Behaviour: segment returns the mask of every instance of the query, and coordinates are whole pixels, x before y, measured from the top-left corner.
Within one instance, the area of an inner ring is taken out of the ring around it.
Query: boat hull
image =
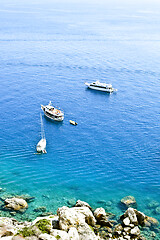
[[[60,122],[63,121],[64,117],[64,115],[59,116],[55,115],[52,115],[46,111],[45,110],[45,106],[41,105],[41,109],[42,109],[46,117],[52,120]]]
[[[88,83],[85,83],[86,86],[90,89],[94,90],[101,91],[105,92],[110,93],[117,91],[116,89],[110,88],[112,89],[106,88],[104,88],[96,86],[92,86]]]
[[[38,143],[36,147],[36,149],[38,153],[42,153],[46,152],[46,139],[44,138],[42,138]]]
[[[77,122],[70,120],[70,122],[69,120],[70,124],[75,125],[76,127],[77,123]]]

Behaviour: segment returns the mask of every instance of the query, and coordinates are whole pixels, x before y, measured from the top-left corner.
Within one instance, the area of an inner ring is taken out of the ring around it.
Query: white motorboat
[[[41,105],[41,108],[46,116],[51,119],[57,121],[63,121],[64,117],[64,113],[60,110],[56,108],[53,106],[52,105],[51,100],[48,105],[44,106],[45,105]]]
[[[112,84],[101,83],[100,81],[98,81],[91,83],[87,83],[86,81],[85,85],[89,88],[95,90],[103,91],[109,93],[111,93],[117,91],[117,89],[114,89],[112,86]]]
[[[38,143],[36,147],[37,152],[40,153],[46,153],[46,141],[44,129],[43,124],[42,117],[40,114],[41,120],[41,139]]]

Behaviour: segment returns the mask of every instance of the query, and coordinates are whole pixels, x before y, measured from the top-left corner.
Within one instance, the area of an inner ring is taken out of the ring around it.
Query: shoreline
[[[36,201],[35,197],[32,197],[28,195],[23,195],[19,196],[15,195],[9,196],[5,199],[5,191],[0,187],[0,202],[1,206],[0,219],[0,237],[5,240],[38,239],[55,239],[55,232],[61,237],[57,239],[69,239],[82,240],[86,239],[120,239],[118,240],[129,239],[141,240],[150,239],[160,239],[160,229],[158,220],[138,210],[136,199],[132,196],[127,196],[121,199],[118,204],[124,214],[120,215],[114,215],[111,210],[109,213],[104,207],[104,200],[99,201],[100,207],[94,209],[87,203],[83,201],[72,199],[68,200],[68,206],[59,206],[56,215],[48,211],[46,206],[39,206],[33,210],[35,218],[28,221],[26,219],[20,220],[16,220],[18,215],[24,216],[26,211],[29,209],[32,202]],[[48,225],[48,221],[50,221],[50,230],[46,230],[45,232],[38,231],[36,234],[33,228],[37,228],[37,223],[39,220],[45,229]],[[159,203],[155,201],[151,201],[148,206],[156,211],[160,211]],[[8,225],[13,230],[8,233]],[[77,237],[70,238],[71,233]],[[138,219],[132,223],[133,218]],[[108,203],[112,208],[112,202]],[[61,226],[61,221],[65,220],[65,221]],[[70,222],[69,227],[66,223]],[[25,234],[34,234],[29,236]],[[45,234],[45,237],[40,235]],[[9,238],[3,238],[7,236]]]

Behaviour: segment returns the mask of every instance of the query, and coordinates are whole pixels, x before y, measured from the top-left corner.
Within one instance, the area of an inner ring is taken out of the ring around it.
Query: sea
[[[120,216],[124,211],[120,204],[122,198],[129,195],[134,196],[137,202],[137,209],[160,221],[160,66],[160,3],[156,1],[108,1],[99,1],[45,0],[22,1],[0,0],[0,113],[0,179],[1,197],[8,196],[13,194],[22,195],[26,194],[35,198],[25,213],[17,214],[14,218],[26,220],[32,220],[39,214],[37,208],[45,206],[47,211],[55,214],[58,207],[73,205],[78,199],[88,202],[93,208],[104,207],[108,211]],[[52,122],[44,116],[41,108],[41,104],[45,105],[52,101],[53,105],[64,111],[64,122]],[[119,91],[111,94],[87,89],[84,82],[93,82],[97,80],[111,84]],[[42,116],[47,143],[47,154],[36,154],[36,145],[41,138],[41,131],[40,112]],[[3,201],[1,200],[0,216],[10,216],[9,211],[3,211]],[[74,120],[79,124],[73,127],[68,120]]]

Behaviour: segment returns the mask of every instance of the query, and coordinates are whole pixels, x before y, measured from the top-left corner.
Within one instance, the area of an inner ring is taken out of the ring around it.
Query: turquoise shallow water
[[[103,200],[112,202],[112,206],[108,203],[107,209],[117,214],[123,213],[118,204],[121,198],[127,195],[134,195],[138,204],[138,209],[160,220],[160,215],[155,213],[155,209],[149,209],[147,206],[150,201],[155,200],[159,203],[160,177],[160,157],[159,142],[160,138],[159,117],[160,75],[159,64],[160,52],[158,51],[160,38],[159,29],[160,16],[157,4],[130,4],[88,3],[36,2],[22,3],[17,1],[13,4],[10,0],[1,2],[0,17],[0,81],[1,85],[0,104],[1,108],[0,129],[0,145],[1,149],[0,160],[0,187],[5,188],[8,193],[27,194],[36,197],[35,201],[29,204],[29,209],[21,217],[28,219],[35,217],[32,210],[38,206],[47,206],[47,211],[56,212],[57,208],[67,203],[69,199],[79,199],[89,202],[94,208],[102,205],[99,201]],[[47,140],[47,155],[34,155],[36,145],[40,138],[40,104],[47,104],[49,100],[64,110],[65,116],[63,123],[54,123],[43,117],[44,126]],[[111,95],[86,89],[84,82],[98,80],[113,84],[119,91]],[[76,120],[79,124],[75,127],[69,124],[70,119]]]

